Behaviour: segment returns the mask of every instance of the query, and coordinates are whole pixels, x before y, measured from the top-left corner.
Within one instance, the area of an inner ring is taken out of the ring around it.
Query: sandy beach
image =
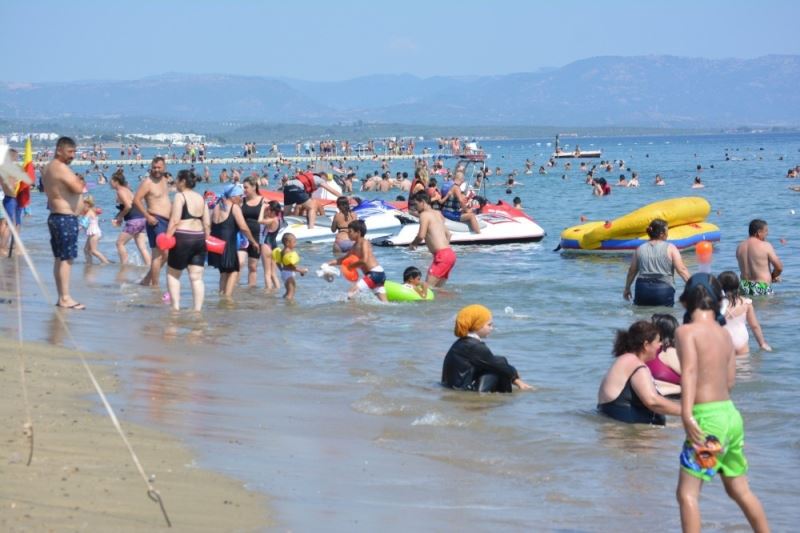
[[[23,431],[25,412],[16,339],[0,339],[0,386],[4,392],[4,400],[0,405],[0,416],[5,421],[0,432],[0,480],[0,529],[7,531],[50,531],[55,530],[122,531],[167,529],[158,505],[147,497],[145,484],[132,463],[132,459],[109,419],[93,400],[96,396],[86,373],[74,352],[44,344],[25,343],[28,389],[35,440],[32,464],[26,467],[29,445]],[[195,467],[191,452],[174,437],[125,422],[125,413],[118,410],[117,414],[148,475],[154,476],[154,486],[161,494],[175,531],[254,531],[266,529],[271,524],[265,496],[245,489],[241,482]],[[120,384],[109,367],[96,364],[93,369],[106,392],[115,390]]]

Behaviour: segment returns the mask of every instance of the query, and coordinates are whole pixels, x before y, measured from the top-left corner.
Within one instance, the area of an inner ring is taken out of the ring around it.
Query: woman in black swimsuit
[[[225,188],[222,199],[217,203],[211,215],[211,235],[225,241],[225,247],[222,254],[209,253],[208,264],[220,270],[220,280],[219,291],[222,296],[231,296],[239,280],[240,263],[237,252],[239,231],[244,235],[251,244],[257,242],[248,227],[242,215],[241,205],[244,192],[242,186],[237,183],[229,183]]]
[[[277,235],[281,228],[283,220],[283,212],[280,202],[273,200],[264,206],[263,213],[257,222],[264,226],[264,239],[261,248],[261,256],[264,269],[264,275],[265,289],[269,291],[279,289],[280,285],[277,266],[272,256],[272,251],[278,247]]]
[[[188,269],[192,290],[194,311],[200,311],[203,304],[205,290],[203,275],[206,258],[206,239],[210,233],[210,218],[208,208],[202,196],[193,190],[197,179],[192,170],[180,170],[177,177],[177,190],[166,234],[175,237],[177,244],[169,251],[167,284],[172,307],[176,311],[180,309],[180,278],[183,270]]]
[[[626,331],[618,330],[613,351],[616,359],[601,383],[598,394],[598,410],[611,418],[628,423],[639,423],[665,425],[665,415],[681,416],[680,403],[665,398],[658,393],[651,372],[645,363],[655,358],[661,347],[658,328],[648,321],[637,321]]]
[[[249,229],[257,241],[260,236],[260,227],[259,220],[262,215],[265,202],[259,191],[258,183],[255,178],[249,177],[243,180],[243,185],[245,197],[241,207],[242,214]],[[253,288],[257,283],[256,279],[257,275],[258,261],[261,256],[261,246],[257,245],[249,244],[246,250],[248,270],[248,287]],[[240,257],[240,261],[244,262],[242,257]]]

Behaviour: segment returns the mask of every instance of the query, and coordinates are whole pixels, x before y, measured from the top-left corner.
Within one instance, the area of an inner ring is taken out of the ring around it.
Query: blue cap
[[[224,189],[223,193],[226,198],[230,198],[236,196],[241,196],[245,193],[242,185],[237,183],[229,183]]]

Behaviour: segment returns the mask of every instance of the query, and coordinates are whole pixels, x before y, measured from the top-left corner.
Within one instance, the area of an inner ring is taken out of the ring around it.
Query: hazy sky
[[[216,73],[288,77],[311,80],[338,80],[372,74],[410,73],[417,75],[501,74],[562,66],[572,61],[600,55],[635,55],[658,54],[715,58],[731,57],[750,58],[768,54],[800,54],[796,26],[800,16],[800,4],[797,0],[725,1],[682,0],[506,1],[403,0],[396,2],[332,0],[299,0],[291,2],[180,0],[97,1],[1,0],[0,7],[4,56],[0,66],[0,81],[57,81],[91,79],[134,79],[165,72]]]

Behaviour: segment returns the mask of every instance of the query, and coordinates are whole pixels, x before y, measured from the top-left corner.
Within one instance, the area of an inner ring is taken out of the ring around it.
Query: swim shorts
[[[450,247],[438,250],[434,255],[432,263],[428,270],[428,275],[433,276],[439,279],[448,279],[450,273],[456,262],[456,255]]]
[[[750,296],[764,296],[773,294],[773,290],[770,284],[765,282],[760,282],[741,279],[740,282],[740,291],[743,295]]]
[[[186,269],[188,265],[205,266],[207,250],[205,240],[205,233],[202,231],[192,231],[178,230],[175,233],[176,245],[169,251],[167,263],[169,267],[178,270],[182,270]]]
[[[743,452],[744,438],[743,419],[731,400],[722,401],[697,404],[693,407],[693,415],[702,431],[708,436],[715,436],[720,442],[723,448],[716,458],[716,465],[710,468],[702,468],[697,462],[694,449],[690,442],[685,442],[680,457],[680,463],[683,470],[689,474],[705,481],[710,481],[716,472],[720,471],[725,477],[734,477],[745,475],[748,469],[748,464]]]
[[[2,199],[3,206],[8,214],[8,220],[16,225],[21,225],[22,208],[19,207],[16,197],[6,196]]]
[[[381,266],[376,266],[368,272],[357,283],[358,289],[362,291],[371,290],[376,294],[385,294],[385,290],[384,285],[386,278],[385,272]]]
[[[157,224],[155,225],[146,224],[146,230],[150,247],[153,249],[157,248],[156,241],[156,237],[160,234],[165,233],[167,229],[169,221],[168,219],[158,215],[154,215],[157,220]]]
[[[282,269],[280,271],[282,281],[285,283],[290,279],[296,278],[295,277],[296,271],[292,270]]]
[[[446,210],[444,208],[441,212],[444,217],[448,219],[456,222],[460,222],[461,220],[461,213],[460,211],[456,211]]]
[[[77,247],[79,228],[78,217],[74,215],[51,213],[48,218],[47,222],[51,238],[50,242],[52,251],[55,258],[63,261],[75,259],[77,256]]]
[[[123,232],[131,235],[135,236],[145,230],[146,223],[146,219],[142,217],[126,220],[124,225]]]
[[[284,199],[284,205],[301,205],[310,199],[310,195],[306,192],[304,188],[293,185],[287,185],[283,187]]]

